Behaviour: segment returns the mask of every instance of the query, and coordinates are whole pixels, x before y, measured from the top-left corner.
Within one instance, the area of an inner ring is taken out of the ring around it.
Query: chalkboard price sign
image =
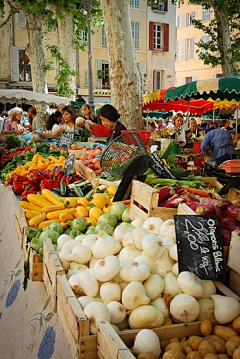
[[[61,135],[59,141],[59,148],[64,149],[62,150],[68,151],[70,148],[74,140],[74,133],[65,133]]]
[[[191,215],[175,215],[175,228],[176,232],[178,256],[179,272],[186,271],[190,271],[201,279],[226,281],[225,274],[223,248],[223,241],[221,231],[221,224],[219,216],[211,216],[203,215],[205,216]]]
[[[155,174],[161,178],[166,178],[173,179],[175,178],[170,171],[166,165],[156,152],[153,152],[150,157],[149,165],[152,170]]]
[[[75,154],[72,154],[72,155],[68,157],[65,161],[65,165],[64,172],[67,176],[68,175],[74,172],[74,166],[75,158]]]

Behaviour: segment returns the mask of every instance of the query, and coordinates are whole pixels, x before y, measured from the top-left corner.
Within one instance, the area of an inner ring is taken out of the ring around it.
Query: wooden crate
[[[228,266],[230,269],[229,284],[229,288],[233,291],[238,295],[240,295],[240,264],[238,254],[239,256],[240,246],[240,232],[238,231],[234,231],[233,233],[232,231],[231,243],[230,241],[229,251]]]
[[[75,160],[75,170],[77,174],[81,176],[85,179],[88,179],[96,177],[96,176],[95,172],[91,169],[83,165],[79,160]]]
[[[29,254],[29,276],[32,281],[43,281],[43,263],[41,262],[41,258],[39,254],[35,253],[35,251],[31,248],[30,247]]]
[[[57,275],[60,274],[65,274],[65,272],[57,256],[51,240],[48,238],[49,239],[44,239],[43,244],[43,279],[50,302],[53,311],[56,312],[57,310]]]
[[[130,218],[133,220],[137,218],[137,217],[141,217],[145,219],[151,216],[155,217],[159,217],[164,220],[172,218],[172,220],[177,213],[177,209],[174,209],[162,207],[158,207],[159,192],[152,187],[146,184],[139,181],[133,181],[132,186],[131,194],[130,213]]]
[[[58,319],[64,331],[73,359],[93,359],[97,358],[97,335],[90,335],[90,321],[86,317],[75,295],[70,287],[68,283],[65,275],[57,275],[57,309]]]
[[[228,199],[232,201],[235,200],[240,200],[240,190],[235,188],[230,188],[228,194]]]
[[[23,208],[17,206],[14,219],[14,226],[19,242],[21,248],[23,248],[23,241],[27,231],[28,227],[25,216],[25,212]]]

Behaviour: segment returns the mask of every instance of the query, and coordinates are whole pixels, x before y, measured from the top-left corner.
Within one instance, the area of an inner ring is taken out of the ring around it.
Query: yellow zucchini
[[[54,205],[58,206],[62,205],[62,202],[55,196],[53,192],[52,192],[48,189],[43,189],[41,193],[42,193],[43,197]]]
[[[72,214],[75,212],[75,208],[69,208],[71,209],[67,209],[55,211],[47,213],[47,219],[59,219],[59,215],[63,212],[66,212]]]
[[[63,205],[59,206],[55,206],[51,205],[52,206],[47,206],[42,208],[42,212],[45,213],[59,210],[63,210],[64,208],[64,206]]]
[[[19,204],[21,208],[27,209],[32,211],[36,211],[41,213],[42,208],[32,203],[25,201],[20,201]]]
[[[39,223],[38,228],[40,228],[44,229],[48,226],[53,223],[54,220],[58,222],[61,222],[57,219],[53,219],[49,220],[43,221]]]
[[[69,208],[76,207],[77,205],[77,201],[75,199],[71,198],[68,199],[63,202],[65,203],[63,203],[65,208]]]
[[[83,197],[59,197],[59,199],[61,202],[65,202],[67,200],[75,200],[76,201],[80,199],[81,198]]]
[[[30,227],[35,226],[39,225],[38,224],[46,219],[46,214],[42,213],[41,214],[34,217],[29,220],[29,225]]]
[[[27,200],[31,203],[32,203],[40,207],[51,206],[52,204],[52,203],[48,201],[42,196],[40,198],[40,195],[28,194],[27,196]]]
[[[69,220],[73,220],[74,219],[73,215],[67,212],[63,211],[62,211],[59,216],[59,220],[62,222],[65,222]]]
[[[25,217],[28,219],[30,219],[40,214],[40,212],[33,211],[29,210],[26,210],[25,213]]]
[[[60,223],[64,230],[65,229],[67,228],[67,224],[64,222],[60,222]]]

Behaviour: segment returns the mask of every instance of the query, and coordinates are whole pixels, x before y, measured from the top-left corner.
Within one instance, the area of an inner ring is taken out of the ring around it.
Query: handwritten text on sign
[[[184,271],[190,271],[197,275],[200,279],[225,280],[224,258],[223,253],[223,243],[221,233],[221,229],[220,218],[217,216],[195,216],[189,215],[190,216],[183,215],[185,216],[177,215],[175,219],[177,242],[179,265],[179,272]]]

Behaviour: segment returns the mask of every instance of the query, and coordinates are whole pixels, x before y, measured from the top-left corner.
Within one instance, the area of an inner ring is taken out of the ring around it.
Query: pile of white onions
[[[216,295],[216,288],[213,282],[209,280],[201,280],[190,272],[184,272],[178,273],[178,257],[176,241],[174,219],[165,220],[155,217],[151,217],[146,220],[139,218],[130,223],[122,223],[116,227],[112,237],[102,231],[95,235],[81,235],[73,239],[64,233],[58,239],[58,255],[63,267],[66,271],[68,280],[70,285],[77,296],[86,316],[91,320],[91,333],[96,334],[96,320],[108,320],[113,326],[115,330],[147,328],[152,328],[175,322],[191,322],[196,320],[215,319],[222,324],[228,323],[239,315],[240,311],[239,302],[233,298]]]

